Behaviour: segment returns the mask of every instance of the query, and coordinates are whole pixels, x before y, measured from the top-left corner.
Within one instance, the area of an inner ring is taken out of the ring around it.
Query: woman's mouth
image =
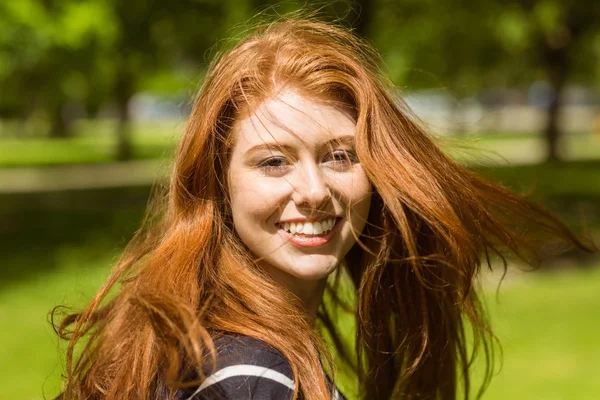
[[[331,238],[340,224],[341,218],[330,218],[325,220],[317,221],[289,222],[279,223],[276,224],[279,229],[280,234],[284,237],[285,240],[299,247],[318,247],[323,245],[330,241]]]

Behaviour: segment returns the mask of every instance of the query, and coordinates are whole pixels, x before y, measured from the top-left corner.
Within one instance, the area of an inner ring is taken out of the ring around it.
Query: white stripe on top
[[[206,379],[194,393],[185,400],[191,400],[196,394],[210,386],[230,377],[243,376],[253,376],[265,378],[278,382],[293,390],[295,389],[294,381],[283,374],[274,370],[265,367],[253,365],[240,365],[236,365],[224,368],[207,377]]]
[[[294,381],[283,374],[274,370],[265,367],[253,365],[245,365],[241,364],[224,368],[209,376],[191,396],[185,400],[192,400],[196,394],[210,386],[230,377],[243,376],[253,376],[267,378],[282,384],[294,391],[295,387]],[[334,387],[333,400],[341,400],[341,396],[337,388]]]

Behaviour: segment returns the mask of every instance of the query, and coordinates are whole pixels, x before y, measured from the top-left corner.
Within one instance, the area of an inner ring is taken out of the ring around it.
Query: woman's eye
[[[258,167],[264,170],[269,171],[274,171],[279,170],[284,168],[288,166],[287,160],[283,157],[272,157],[265,160],[258,164]]]
[[[348,165],[356,163],[358,159],[356,155],[349,151],[343,150],[334,150],[325,157],[325,162],[332,162],[338,165]]]

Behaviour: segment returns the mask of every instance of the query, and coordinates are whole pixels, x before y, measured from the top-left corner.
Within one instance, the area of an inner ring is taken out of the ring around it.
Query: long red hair
[[[145,399],[160,395],[172,396],[187,376],[201,382],[206,363],[215,363],[214,332],[233,332],[261,339],[282,352],[292,366],[297,390],[308,400],[330,398],[319,358],[328,353],[316,326],[326,331],[339,354],[355,367],[363,399],[455,399],[461,384],[466,398],[470,391],[469,368],[476,350],[483,350],[489,363],[483,389],[491,374],[490,332],[473,282],[482,265],[490,265],[491,257],[512,254],[531,263],[544,245],[556,240],[590,250],[557,219],[539,207],[476,175],[443,154],[380,75],[377,53],[345,29],[317,21],[292,19],[268,23],[212,63],[178,148],[168,192],[156,191],[144,225],[127,247],[105,284],[82,312],[66,316],[57,329],[62,338],[69,338],[65,384],[61,399]],[[353,288],[353,304],[344,304],[332,283],[316,324],[307,317],[299,301],[261,271],[234,232],[228,208],[225,178],[232,142],[231,127],[236,118],[272,95],[276,85],[289,85],[305,95],[350,107],[357,123],[356,153],[374,188],[368,224],[338,270],[343,277],[335,282]],[[331,313],[340,305],[355,315],[358,331],[350,353]],[[468,330],[473,332],[475,350],[467,345]]]

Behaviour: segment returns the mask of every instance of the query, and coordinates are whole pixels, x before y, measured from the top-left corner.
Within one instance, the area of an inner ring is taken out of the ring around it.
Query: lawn
[[[504,352],[502,369],[492,382],[485,399],[565,400],[570,399],[587,400],[597,399],[600,392],[600,362],[600,347],[598,341],[600,328],[600,269],[596,268],[545,273],[528,273],[507,283],[501,291],[497,301],[493,294],[488,296],[489,311],[495,331],[501,342]]]
[[[495,283],[485,285],[489,290],[486,296],[492,321],[504,351],[503,369],[496,375],[484,399],[580,399],[595,399],[600,390],[600,363],[600,347],[596,344],[600,331],[600,264],[596,268],[574,269],[559,272],[527,273],[510,272],[497,297],[495,293]],[[49,398],[57,393],[62,365],[59,356],[57,341],[47,321],[47,313],[56,304],[82,305],[93,293],[107,275],[117,252],[91,255],[80,248],[63,248],[56,257],[61,267],[3,287],[0,291],[0,315],[6,327],[0,332],[0,339],[3,344],[0,359],[0,371],[3,376],[3,384],[0,388],[0,398],[39,399],[43,393]]]
[[[0,136],[0,167],[17,167],[85,164],[108,162],[114,161],[116,146],[115,125],[116,121],[110,120],[103,121],[78,121],[74,127],[75,134],[69,138],[51,139],[37,136],[25,137],[7,136]],[[170,157],[173,152],[184,124],[183,120],[165,120],[167,121],[133,122],[131,127],[133,154],[133,159],[150,159]]]
[[[15,123],[4,123],[9,126],[0,131],[0,167],[42,166],[99,163],[113,161],[116,147],[115,120],[101,120],[95,121],[81,120],[74,123],[72,137],[59,139],[48,139],[39,135],[21,136],[15,135],[19,128]],[[477,134],[439,137],[439,144],[454,158],[467,164],[498,165],[506,165],[510,162],[520,164],[541,162],[545,157],[544,139],[539,135],[525,132],[516,134],[482,132]],[[133,121],[131,127],[134,159],[149,159],[170,157],[185,126],[185,119],[176,120],[142,121]],[[560,145],[561,154],[568,160],[586,160],[600,157],[600,136],[588,132],[566,134]]]
[[[0,354],[0,371],[3,383],[0,387],[0,399],[41,399],[43,395],[50,399],[58,393],[63,362],[59,359],[58,342],[48,321],[48,313],[53,306],[61,304],[80,306],[84,304],[99,286],[107,274],[112,255],[94,259],[85,256],[79,251],[70,251],[65,249],[59,257],[63,265],[60,269],[40,274],[26,280],[6,285],[0,290],[0,314],[4,327],[0,332],[0,340],[3,344]]]
[[[440,137],[438,141],[447,154],[457,160],[470,165],[493,165],[506,167],[510,164],[540,164],[546,159],[546,146],[544,138],[540,134],[524,133],[518,135],[501,133],[482,133],[466,136],[458,136]],[[558,143],[558,153],[565,160],[588,160],[600,158],[600,134],[586,133],[575,133],[565,134]]]
[[[0,275],[0,317],[5,325],[0,334],[3,345],[0,351],[0,372],[3,377],[0,398],[39,399],[44,393],[49,399],[58,392],[62,363],[59,357],[58,342],[47,320],[48,313],[53,306],[60,304],[80,306],[88,300],[105,278],[120,249],[139,223],[150,188],[130,188],[0,196],[0,254],[4,255]],[[600,391],[600,347],[596,343],[600,332],[600,262],[597,258],[590,266],[522,274],[512,270],[495,297],[496,280],[486,284],[488,306],[492,321],[504,350],[503,367],[494,379],[484,399],[595,399]],[[548,205],[573,227],[580,231],[582,214],[597,234],[600,230],[600,163],[594,137],[583,135],[578,143],[580,155],[587,151],[596,154],[596,161],[584,159],[567,163],[495,168],[481,166],[479,172],[523,192],[535,189],[534,197]],[[64,141],[13,140],[0,137],[0,166],[39,165],[106,161],[111,158],[112,144],[107,127],[96,127],[87,135]],[[140,143],[136,155],[141,158],[161,157],[173,146],[177,128],[167,122],[164,126],[138,127],[136,136]],[[487,138],[479,142],[490,150],[508,143],[499,138]],[[535,138],[524,137],[513,141],[513,147],[526,149]],[[14,147],[4,147],[12,140]],[[581,265],[577,259],[570,264]]]

